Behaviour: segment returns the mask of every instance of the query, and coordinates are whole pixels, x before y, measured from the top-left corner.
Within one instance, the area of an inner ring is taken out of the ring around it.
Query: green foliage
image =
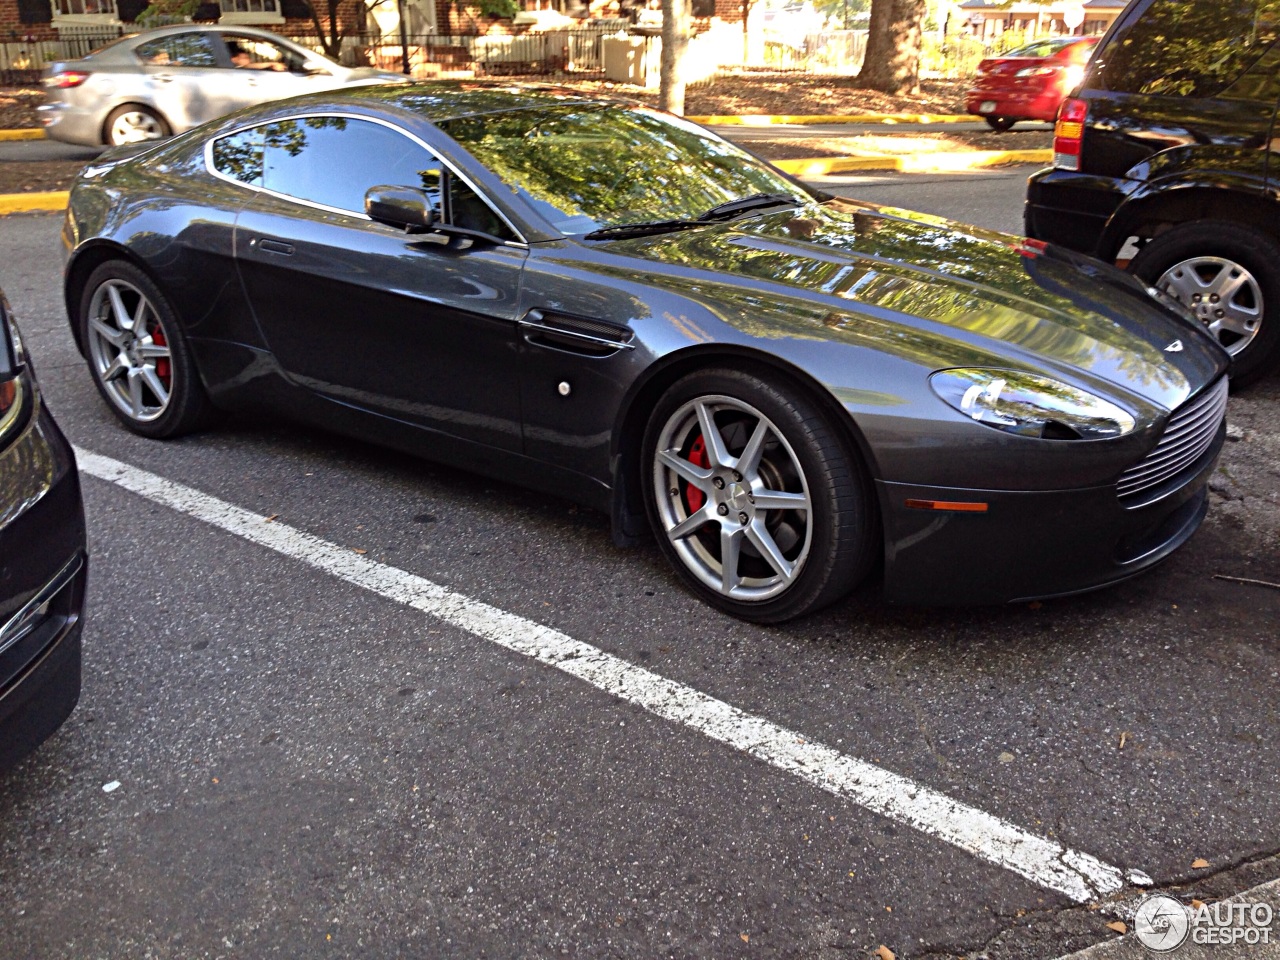
[[[153,0],[136,19],[137,26],[147,28],[189,22],[200,4],[200,0]]]
[[[475,0],[474,6],[485,16],[497,18],[513,18],[520,8],[515,0]]]

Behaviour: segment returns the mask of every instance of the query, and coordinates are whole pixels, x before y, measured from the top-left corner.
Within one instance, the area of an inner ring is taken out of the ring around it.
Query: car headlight
[[[976,369],[950,369],[931,374],[930,384],[939,397],[951,406],[979,423],[1017,435],[1050,440],[1088,440],[1121,437],[1135,429],[1134,417],[1119,406],[1082,390],[1052,379],[1015,371]]]

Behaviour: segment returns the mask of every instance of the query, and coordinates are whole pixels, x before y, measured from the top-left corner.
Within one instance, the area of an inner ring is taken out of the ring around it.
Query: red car
[[[1099,38],[1071,36],[1039,40],[998,57],[985,59],[979,64],[976,84],[966,95],[966,112],[982,116],[994,130],[1007,131],[1019,120],[1054,121],[1061,101],[1082,81],[1087,62]]]

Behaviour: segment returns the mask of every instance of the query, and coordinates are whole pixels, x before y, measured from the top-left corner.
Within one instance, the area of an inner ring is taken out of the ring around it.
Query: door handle
[[[165,74],[154,74],[153,79],[162,83],[170,83],[174,79],[173,75]]]
[[[261,251],[288,256],[293,255],[295,251],[295,247],[291,244],[285,242],[269,239],[260,239],[257,244]]]

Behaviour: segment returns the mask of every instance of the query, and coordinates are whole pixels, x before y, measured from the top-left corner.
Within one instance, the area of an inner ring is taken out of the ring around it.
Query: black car
[[[0,292],[0,770],[7,769],[49,737],[69,715],[79,699],[81,670],[81,625],[86,573],[85,524],[74,454],[44,404],[6,301]]]
[[[1129,266],[1139,277],[1177,299],[1213,332],[1234,358],[1232,378],[1245,383],[1280,365],[1280,141],[1274,130],[1280,90],[1280,3],[1268,0],[1133,0],[1100,44],[1081,87],[1061,106],[1055,136],[1055,166],[1031,177],[1026,208],[1027,234]]]
[[[1201,328],[1128,275],[1069,250],[816,193],[702,128],[647,107],[553,90],[464,83],[355,89],[255,108],[124,159],[110,157],[87,168],[72,190],[65,224],[66,302],[76,340],[107,406],[135,433],[163,439],[196,428],[213,406],[278,412],[581,501],[611,514],[620,542],[650,531],[693,591],[735,615],[773,623],[840,598],[883,557],[888,597],[919,602],[998,602],[1084,590],[1131,576],[1166,557],[1192,534],[1207,510],[1207,480],[1224,437],[1227,356]]]

